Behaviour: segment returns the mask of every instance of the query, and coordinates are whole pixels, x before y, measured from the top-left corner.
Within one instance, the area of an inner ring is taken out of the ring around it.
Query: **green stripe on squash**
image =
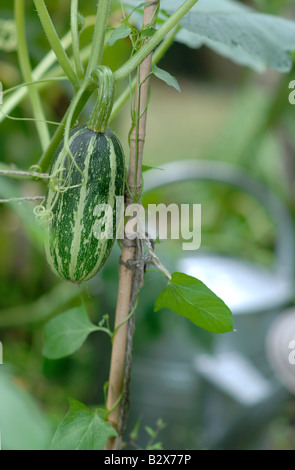
[[[69,146],[72,154],[81,172],[76,168],[68,155],[64,164],[64,143],[60,144],[52,164],[50,174],[54,174],[59,168],[66,168],[61,174],[67,186],[79,186],[75,188],[70,188],[59,194],[58,199],[52,209],[53,217],[47,229],[45,249],[48,262],[54,272],[60,277],[68,281],[79,283],[92,278],[103,266],[110,254],[116,235],[116,196],[123,196],[124,190],[124,158],[121,144],[115,135],[109,129],[104,133],[96,132],[85,127],[79,127],[71,131],[69,138]],[[50,209],[56,193],[49,187],[46,197],[46,209]],[[102,204],[108,204],[113,212],[100,213],[97,206]],[[99,236],[99,230],[109,234],[109,238],[103,238]],[[101,227],[102,215],[106,223]]]

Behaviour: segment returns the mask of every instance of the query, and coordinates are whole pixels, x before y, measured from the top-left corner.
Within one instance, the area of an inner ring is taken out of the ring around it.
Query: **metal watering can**
[[[178,261],[177,269],[201,280],[227,303],[234,315],[236,332],[215,337],[214,353],[198,351],[192,357],[190,347],[185,361],[180,359],[186,346],[186,339],[165,338],[153,347],[145,358],[135,356],[133,378],[134,398],[139,396],[138,411],[148,407],[148,415],[155,417],[157,412],[174,430],[165,444],[169,447],[202,445],[216,447],[239,446],[276,414],[282,403],[288,396],[292,371],[288,373],[288,381],[283,378],[287,376],[280,371],[280,364],[286,366],[282,358],[282,349],[286,353],[286,347],[277,346],[280,341],[276,332],[280,323],[280,314],[286,307],[291,305],[294,294],[294,273],[295,259],[293,222],[289,211],[272,190],[252,177],[245,171],[233,165],[210,161],[191,161],[171,162],[160,167],[165,171],[151,170],[145,174],[144,185],[145,193],[161,188],[166,185],[192,180],[218,182],[237,187],[253,197],[264,207],[274,224],[276,232],[275,262],[271,269],[266,269],[253,263],[223,255],[198,252],[187,252]],[[191,439],[191,434],[197,434],[196,427],[200,427],[206,436],[204,441]],[[175,437],[177,433],[177,424],[181,429],[188,428],[188,433],[183,434],[184,443]],[[293,316],[284,331],[295,331],[295,312]],[[295,370],[293,370],[293,380],[295,393]],[[183,352],[179,355],[175,354],[175,350]],[[293,320],[293,330],[289,325]],[[184,425],[184,419],[190,422]],[[177,411],[178,403],[182,404]]]

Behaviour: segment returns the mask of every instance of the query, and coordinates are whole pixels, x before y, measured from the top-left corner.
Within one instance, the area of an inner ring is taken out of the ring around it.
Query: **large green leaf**
[[[97,330],[99,328],[90,322],[86,310],[83,306],[73,308],[64,313],[59,315],[48,322],[45,327],[44,332],[44,343],[43,354],[50,359],[57,359],[71,354],[82,346],[89,334]]]
[[[50,421],[32,395],[24,390],[22,378],[13,376],[5,365],[0,365],[0,420],[1,442],[3,450],[47,450],[49,446],[53,431]]]
[[[273,16],[259,13],[236,2],[228,0],[200,0],[193,8],[180,22],[182,27],[195,35],[196,47],[199,47],[200,42],[239,63],[252,66],[254,68],[270,67],[281,72],[288,72],[292,66],[292,59],[289,51],[295,50],[295,22]],[[160,6],[170,14],[183,2],[176,0],[163,0]],[[185,43],[185,38],[179,34],[180,41]],[[189,39],[190,47],[193,42],[192,34]]]
[[[258,58],[251,55],[244,50],[239,47],[231,47],[225,44],[205,38],[201,36],[186,29],[182,28],[176,35],[176,41],[194,49],[199,48],[205,46],[212,50],[221,56],[231,60],[238,65],[243,66],[249,67],[255,71],[260,73],[264,71],[266,67],[264,61]]]
[[[203,44],[221,55],[230,59],[240,65],[246,65],[257,71],[262,71],[269,67],[282,72],[288,72],[292,66],[292,60],[290,51],[295,50],[295,22],[274,16],[260,13],[253,9],[248,7],[237,1],[231,0],[199,0],[179,23],[182,27],[176,37],[176,41],[183,43],[193,48],[200,48]],[[184,0],[161,0],[161,9],[170,15],[182,4]],[[126,0],[126,4],[133,5],[139,4],[136,0]]]
[[[194,6],[192,7],[191,11],[204,11],[213,13],[217,11],[222,12],[243,12],[248,11],[251,9],[238,1],[232,0],[198,0]],[[161,0],[160,6],[162,10],[172,10],[174,11],[180,7],[184,2],[183,0]],[[136,0],[133,0],[133,3],[136,3]]]
[[[117,436],[115,429],[109,424],[98,416],[97,412],[92,412],[87,406],[76,400],[69,398],[70,408],[67,414],[59,426],[52,440],[50,450],[103,450],[109,437]]]
[[[166,288],[161,292],[156,301],[155,312],[163,308],[168,308],[172,310],[176,313],[187,318],[199,327],[214,333],[225,333],[233,330],[233,319],[231,311],[221,299],[217,296],[204,284],[200,280],[182,273],[174,273]]]

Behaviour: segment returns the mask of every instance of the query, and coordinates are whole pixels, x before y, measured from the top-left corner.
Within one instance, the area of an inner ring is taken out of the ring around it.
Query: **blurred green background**
[[[103,402],[103,384],[108,378],[110,347],[108,338],[98,334],[91,336],[83,347],[69,358],[53,361],[42,357],[44,321],[71,306],[79,303],[81,294],[86,300],[92,320],[99,321],[106,312],[113,319],[118,278],[118,262],[119,248],[115,247],[105,268],[80,291],[56,279],[47,265],[42,248],[42,234],[32,214],[33,204],[0,204],[0,339],[3,344],[3,364],[0,369],[0,424],[3,449],[46,449],[57,425],[67,411],[67,397],[73,397],[91,406]],[[175,43],[159,65],[177,77],[182,90],[181,94],[153,77],[148,117],[144,164],[161,168],[165,163],[182,160],[227,162],[245,170],[254,178],[266,185],[280,198],[293,218],[295,206],[294,177],[294,108],[288,102],[288,84],[294,77],[293,73],[282,75],[272,71],[257,74],[246,68],[240,68],[205,48],[194,50]],[[149,438],[144,426],[156,427],[157,418],[165,421],[168,426],[158,435],[165,448],[206,448],[219,445],[228,448],[242,448],[295,449],[294,402],[291,396],[282,392],[276,402],[271,404],[272,413],[265,412],[263,403],[246,432],[245,408],[184,369],[199,351],[213,351],[216,340],[215,336],[202,331],[168,311],[153,312],[154,300],[166,283],[160,274],[148,273],[136,314],[136,331],[134,339],[134,367],[131,391],[131,414],[125,438],[127,447],[131,447],[130,432],[137,422],[141,421],[140,446],[144,447]],[[265,209],[249,195],[229,185],[204,182],[180,183],[150,192],[144,197],[143,204],[163,202],[194,203],[202,204],[202,250],[253,262],[268,269],[274,260],[276,230]],[[39,160],[41,150],[33,123],[6,119],[0,125],[0,163],[26,169]],[[47,118],[54,121],[60,120],[71,100],[71,89],[64,81],[41,90],[41,94]],[[49,48],[32,1],[26,1],[27,14],[27,32],[33,68],[45,56]],[[5,89],[19,84],[21,79],[13,37],[8,51],[0,49],[0,79]],[[46,187],[40,183],[0,177],[0,198],[9,198],[21,195],[43,195]],[[47,0],[48,7],[60,37],[69,30],[69,1]],[[295,19],[294,3],[286,0],[258,0],[249,3],[263,11]],[[129,40],[123,40],[106,50],[104,61],[116,70],[130,55]],[[168,241],[156,247],[168,269],[175,270],[182,255],[180,243]],[[130,111],[128,103],[113,124],[128,157],[128,133],[130,126]],[[0,21],[14,18],[12,1],[1,0]],[[24,99],[11,114],[16,117],[31,117],[30,104]],[[86,16],[95,14],[96,1],[81,2],[81,13]],[[119,17],[115,7],[110,20],[114,26],[118,24]],[[82,37],[82,46],[89,42],[92,32],[91,28]],[[86,122],[89,111],[88,105],[80,117],[81,122]],[[260,319],[255,317],[253,327],[259,332]],[[231,413],[238,417],[231,429]],[[251,328],[245,340],[251,346]],[[229,433],[220,439],[225,428]],[[171,376],[164,374],[171,368]],[[169,390],[169,380],[174,391]]]

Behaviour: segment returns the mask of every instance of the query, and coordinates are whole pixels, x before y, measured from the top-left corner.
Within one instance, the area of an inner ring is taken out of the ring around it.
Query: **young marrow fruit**
[[[65,161],[64,142],[59,145],[49,173],[55,175],[60,170],[64,185],[71,187],[60,192],[56,202],[52,204],[57,192],[49,185],[46,197],[46,209],[52,210],[52,218],[47,229],[45,248],[47,259],[53,271],[61,278],[71,282],[80,283],[93,277],[103,266],[110,254],[116,235],[116,196],[123,196],[124,190],[124,159],[122,147],[117,137],[109,129],[104,132],[96,132],[85,127],[79,127],[72,130],[69,137],[69,146],[75,163],[67,156]],[[108,204],[106,212],[101,211],[102,204]],[[101,236],[102,232],[109,236]]]

